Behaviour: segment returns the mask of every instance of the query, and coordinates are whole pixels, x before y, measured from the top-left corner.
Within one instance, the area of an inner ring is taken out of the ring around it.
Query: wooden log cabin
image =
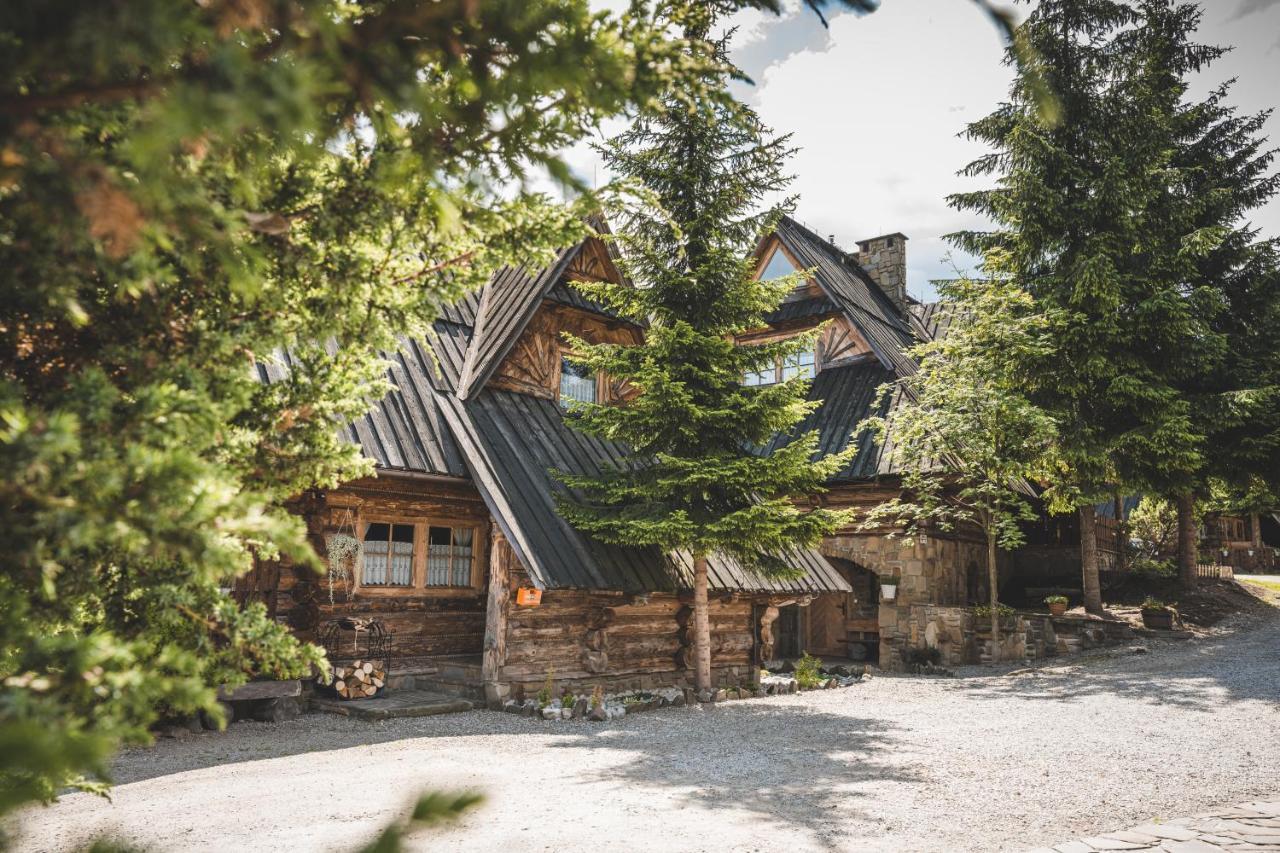
[[[622,280],[610,248],[593,237],[563,252],[544,270],[502,269],[479,292],[444,311],[430,340],[409,341],[389,359],[393,391],[345,433],[376,463],[376,477],[302,495],[293,502],[321,555],[336,534],[353,535],[363,544],[346,577],[322,577],[288,564],[264,565],[241,583],[241,593],[265,600],[276,617],[310,640],[342,617],[379,620],[392,634],[391,678],[486,700],[491,705],[535,693],[549,676],[559,685],[634,689],[691,685],[690,615],[692,568],[688,555],[609,545],[581,534],[556,514],[554,468],[580,474],[622,461],[622,449],[575,432],[566,422],[565,399],[619,401],[625,389],[579,368],[562,337],[566,331],[591,342],[639,340],[644,331],[618,318],[571,287],[573,280]],[[723,687],[756,681],[760,663],[776,656],[770,629],[778,614],[822,595],[847,595],[851,585],[817,550],[786,555],[802,573],[797,580],[773,581],[720,554],[710,558],[713,677]],[[287,365],[259,365],[262,380],[271,382]]]

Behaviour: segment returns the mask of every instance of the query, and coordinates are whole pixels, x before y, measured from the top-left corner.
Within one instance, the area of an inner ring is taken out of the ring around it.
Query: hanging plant
[[[330,605],[335,603],[334,593],[336,582],[341,581],[344,585],[352,578],[351,565],[362,557],[362,542],[355,535],[354,521],[349,510],[345,514],[337,532],[328,537],[327,543],[328,571],[327,575]]]

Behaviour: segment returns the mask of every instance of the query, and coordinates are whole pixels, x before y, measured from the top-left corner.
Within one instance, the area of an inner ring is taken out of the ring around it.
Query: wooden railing
[[[1224,565],[1204,563],[1197,563],[1197,573],[1198,577],[1229,579],[1233,579],[1234,575],[1233,568],[1228,565]]]
[[[1111,553],[1118,552],[1118,525],[1116,519],[1097,515],[1095,519],[1095,534],[1098,550]]]

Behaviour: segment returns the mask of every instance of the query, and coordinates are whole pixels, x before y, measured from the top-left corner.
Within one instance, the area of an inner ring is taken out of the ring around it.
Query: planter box
[[[1147,610],[1143,609],[1141,613],[1143,623],[1146,628],[1156,630],[1173,630],[1174,626],[1174,612],[1170,610]]]
[[[1068,608],[1068,603],[1052,603],[1047,605],[1051,616],[1058,617],[1065,615]]]

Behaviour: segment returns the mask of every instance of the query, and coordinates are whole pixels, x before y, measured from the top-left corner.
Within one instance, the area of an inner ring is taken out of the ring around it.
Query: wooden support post
[[[504,677],[506,654],[507,617],[511,596],[510,582],[515,553],[495,523],[492,527],[489,555],[489,575],[482,663],[482,679],[486,703],[492,709],[500,709],[510,692],[510,686]]]
[[[760,659],[758,663],[762,665],[773,659],[775,639],[772,629],[773,624],[779,616],[779,607],[769,603],[762,612],[759,625],[760,637]]]
[[[693,645],[695,686],[701,696],[712,692],[711,673],[711,658],[708,601],[708,571],[707,560],[704,555],[696,555],[694,559]]]

